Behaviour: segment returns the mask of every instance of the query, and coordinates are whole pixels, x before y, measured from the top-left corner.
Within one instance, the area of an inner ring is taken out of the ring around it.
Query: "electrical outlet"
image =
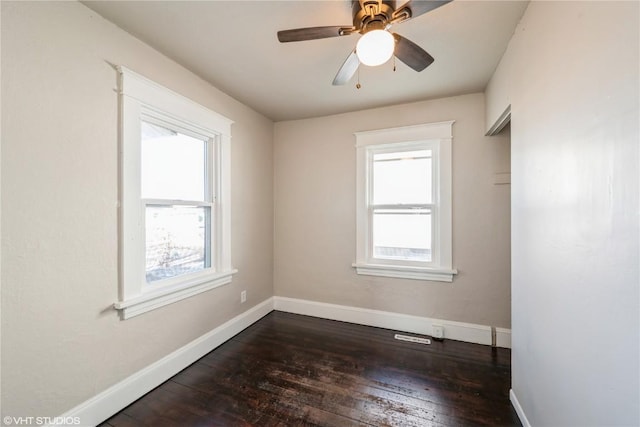
[[[246,291],[247,290],[243,290],[241,293],[240,297],[241,303],[245,303],[246,301],[247,296]]]
[[[438,325],[434,324],[433,326],[432,324],[432,338],[438,340],[443,340],[444,338],[444,328],[442,325]]]

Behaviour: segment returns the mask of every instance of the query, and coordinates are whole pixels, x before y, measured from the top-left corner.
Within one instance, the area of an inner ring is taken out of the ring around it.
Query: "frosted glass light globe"
[[[356,47],[356,53],[361,63],[368,66],[378,66],[388,61],[393,54],[395,45],[394,36],[386,30],[374,30],[366,33],[358,40]]]

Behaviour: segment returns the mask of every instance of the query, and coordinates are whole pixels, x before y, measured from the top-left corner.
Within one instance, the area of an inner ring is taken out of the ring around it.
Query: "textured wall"
[[[489,89],[500,88],[495,99],[491,89],[486,93],[490,104],[510,98],[512,115],[512,292],[513,296],[512,375],[513,390],[532,426],[640,425],[639,343],[640,335],[639,300],[639,89],[639,4],[635,2],[531,2],[518,28]]]
[[[95,14],[78,2],[2,2],[2,412],[11,416],[57,416],[189,342],[272,295],[273,201],[272,172],[272,122],[200,80],[196,76]],[[239,271],[231,284],[122,322],[111,307],[117,298],[117,191],[118,185],[116,73],[110,64],[121,64],[232,119],[232,262]],[[249,301],[241,307],[238,294],[246,288]]]
[[[509,172],[509,136],[484,137],[484,96],[480,94],[469,95],[305,120],[275,123],[275,250],[274,283],[276,295],[457,321],[510,328],[509,185],[494,186],[494,173]],[[453,130],[453,264],[459,271],[453,283],[431,282],[357,275],[351,265],[355,260],[355,131],[359,131],[451,120],[456,120]]]

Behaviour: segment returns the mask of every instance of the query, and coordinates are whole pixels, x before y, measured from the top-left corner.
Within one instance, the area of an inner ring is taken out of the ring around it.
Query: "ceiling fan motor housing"
[[[391,20],[396,4],[396,0],[352,0],[353,21],[353,25],[359,33],[364,34],[370,31],[380,29],[385,29]]]

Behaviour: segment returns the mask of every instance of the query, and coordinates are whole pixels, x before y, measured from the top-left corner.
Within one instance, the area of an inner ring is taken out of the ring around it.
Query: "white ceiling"
[[[85,5],[179,63],[231,96],[276,121],[319,116],[428,99],[483,91],[501,57],[514,30],[528,3],[523,1],[456,0],[426,14],[395,26],[393,30],[421,46],[435,58],[435,62],[419,74],[399,61],[395,73],[392,62],[374,68],[362,66],[360,72],[361,89],[356,89],[356,76],[345,86],[332,86],[333,78],[347,56],[353,49],[359,35],[284,44],[277,42],[277,30],[314,26],[339,25],[350,26],[352,22],[350,0],[302,1],[237,1],[85,1]]]

